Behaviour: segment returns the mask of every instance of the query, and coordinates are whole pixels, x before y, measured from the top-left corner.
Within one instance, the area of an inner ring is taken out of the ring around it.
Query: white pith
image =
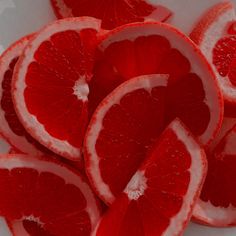
[[[140,196],[144,195],[145,191],[147,188],[147,178],[145,177],[145,173],[142,171],[137,171],[128,184],[125,190],[124,191],[127,195],[130,200],[138,200]]]
[[[74,91],[74,95],[76,95],[78,99],[83,101],[84,102],[88,101],[89,87],[87,82],[85,76],[82,77],[78,80],[76,82],[73,89]]]
[[[198,199],[196,206],[195,204],[193,215],[196,219],[206,223],[210,225],[216,226],[220,226],[235,225],[236,219],[236,208],[231,205],[230,206],[226,208],[222,207],[218,207],[214,206],[211,202],[205,202],[200,199]],[[231,187],[234,188],[234,186]]]
[[[122,97],[128,93],[136,90],[141,88],[146,90],[150,92],[153,87],[162,86],[167,86],[168,80],[168,75],[151,75],[147,76],[143,76],[133,79],[129,80],[114,90],[111,94],[106,97],[96,110],[93,117],[91,121],[92,126],[89,126],[86,137],[85,142],[86,147],[89,160],[89,165],[87,170],[92,179],[93,183],[95,187],[99,193],[108,203],[112,203],[115,199],[115,197],[112,193],[109,187],[103,180],[100,172],[99,163],[99,157],[97,153],[95,148],[97,139],[102,128],[102,122],[104,117],[109,109],[114,105],[119,103]],[[143,79],[147,77],[149,79]]]
[[[214,65],[213,64],[213,50],[216,44],[222,37],[227,36],[227,29],[226,27],[228,26],[229,22],[236,20],[236,17],[234,8],[228,8],[227,11],[222,12],[218,16],[207,29],[204,33],[203,37],[200,43],[199,42],[199,46],[204,54],[208,60],[213,66],[212,67],[217,78],[224,95],[224,97],[231,101],[236,99],[236,88],[231,82],[227,75],[225,78],[221,76]]]
[[[132,41],[141,36],[156,35],[160,35],[166,37],[169,41],[172,47],[178,49],[182,54],[188,58],[191,64],[191,72],[196,73],[202,80],[203,85],[206,95],[205,102],[209,108],[210,112],[210,117],[211,119],[205,131],[199,138],[202,144],[206,144],[210,141],[214,133],[218,132],[218,124],[221,122],[222,112],[221,108],[222,104],[222,100],[220,91],[218,87],[215,79],[213,79],[213,74],[209,67],[208,69],[207,63],[203,62],[204,58],[194,45],[190,42],[188,38],[180,33],[175,29],[168,25],[162,24],[149,23],[144,25],[135,24],[131,27],[123,28],[116,30],[118,31],[103,41],[99,46],[101,50],[105,50],[108,46],[115,42],[127,39]],[[218,104],[215,104],[214,101],[217,101]],[[186,43],[187,40],[190,43]],[[169,30],[166,29],[167,26]]]
[[[33,145],[28,142],[25,137],[16,135],[11,129],[8,124],[8,123],[5,118],[5,113],[2,108],[1,110],[0,108],[0,131],[10,144],[22,152],[28,154],[40,154],[41,152]],[[12,60],[17,57],[20,56],[23,50],[29,41],[28,38],[24,38],[19,42],[17,42],[8,50],[0,57],[0,101],[2,98],[3,93],[2,84],[4,75],[6,71],[7,71]]]
[[[83,29],[90,28],[94,29],[98,31],[100,28],[100,22],[92,18],[88,17],[82,17],[80,18],[75,18],[68,20],[63,20],[57,21],[49,25],[39,32],[27,46],[24,52],[24,57],[21,63],[18,73],[16,74],[17,78],[13,86],[14,91],[13,95],[16,105],[16,109],[20,119],[24,125],[27,130],[36,139],[41,143],[53,151],[63,156],[73,159],[79,158],[81,156],[81,152],[80,148],[75,147],[67,141],[56,138],[51,135],[46,131],[44,126],[38,121],[36,117],[29,112],[26,105],[24,97],[24,91],[26,87],[25,78],[29,64],[34,61],[34,54],[37,49],[41,43],[50,38],[54,34],[68,30],[72,30],[79,31]]]
[[[87,206],[86,210],[91,220],[92,230],[94,229],[97,223],[100,218],[100,214],[95,197],[88,184],[81,179],[81,177],[62,165],[38,159],[34,157],[27,156],[18,154],[14,154],[16,155],[6,156],[0,155],[0,169],[6,169],[11,170],[14,168],[31,168],[39,172],[47,172],[52,173],[60,177],[64,180],[66,184],[70,184],[74,185],[80,189],[85,198],[87,202]],[[21,220],[17,220],[12,224],[16,227],[20,228],[22,224]],[[23,219],[27,219],[28,215],[27,217]]]
[[[209,148],[209,151],[213,151],[219,143],[229,130],[231,130],[235,125],[236,127],[236,118],[234,118],[224,117],[223,123],[219,133],[218,134],[211,144]]]
[[[225,155],[229,155],[236,156],[236,125],[235,128],[227,135],[226,139],[225,143],[226,141],[225,147],[223,153]]]
[[[168,227],[166,231],[161,236],[176,236],[180,235],[188,220],[191,216],[192,210],[196,200],[200,193],[199,191],[204,179],[206,168],[206,162],[204,157],[204,153],[197,142],[194,139],[181,124],[179,121],[175,121],[169,126],[174,132],[177,136],[180,141],[184,144],[191,157],[191,166],[189,170],[190,174],[190,180],[187,192],[183,199],[183,203],[180,211],[172,218]]]

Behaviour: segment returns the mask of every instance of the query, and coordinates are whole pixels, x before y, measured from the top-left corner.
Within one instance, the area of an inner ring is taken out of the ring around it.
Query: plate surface
[[[17,39],[25,35],[38,30],[41,27],[48,22],[52,21],[55,17],[49,4],[49,0],[0,0],[0,54],[5,49],[13,42]],[[175,14],[172,20],[172,23],[186,33],[189,33],[194,23],[200,16],[202,12],[220,0],[201,0],[197,1],[191,0],[149,0],[153,2],[161,4],[170,8]],[[184,236],[236,236],[236,228],[223,229],[219,229],[201,226],[191,223]],[[0,219],[0,236],[11,236],[3,219]],[[8,145],[0,139],[0,153],[4,153],[9,149]],[[236,6],[236,0],[233,0],[235,4]]]

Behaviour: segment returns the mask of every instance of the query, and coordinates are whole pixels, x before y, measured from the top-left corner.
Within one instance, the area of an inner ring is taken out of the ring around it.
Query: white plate
[[[20,37],[35,31],[48,22],[56,18],[55,17],[49,4],[49,0],[0,0],[0,53],[10,44]],[[173,24],[183,30],[188,34],[193,24],[203,11],[215,3],[219,2],[219,0],[150,0],[150,1],[159,3],[170,8],[175,13],[173,20]],[[236,228],[226,229],[218,229],[200,226],[195,224],[190,224],[184,236],[236,236]],[[8,231],[4,221],[0,221],[0,236],[8,236],[12,235]],[[8,148],[6,144],[0,141],[0,152],[5,152]],[[236,0],[234,0],[235,4]]]

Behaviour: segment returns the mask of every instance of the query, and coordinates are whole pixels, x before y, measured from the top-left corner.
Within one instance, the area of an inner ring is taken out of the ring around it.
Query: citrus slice
[[[0,164],[0,215],[6,218],[12,227],[13,234],[17,236],[28,235],[42,235],[49,236],[56,235],[58,236],[73,235],[89,236],[99,220],[100,214],[98,203],[87,182],[76,172],[64,165],[45,158],[39,158],[17,154],[0,155]]]
[[[54,22],[35,34],[26,47],[16,66],[13,81],[13,100],[18,117],[27,131],[34,138],[49,149],[60,155],[73,160],[80,158],[81,154],[81,146],[87,124],[87,97],[89,89],[87,84],[91,76],[92,64],[92,54],[97,41],[96,37],[97,33],[100,28],[100,22],[93,18],[84,17],[82,18],[70,18]]]
[[[200,20],[195,27],[190,35],[191,39],[198,45],[205,56],[212,66],[214,71],[215,72],[224,96],[225,102],[225,112],[227,116],[236,116],[236,75],[235,71],[236,55],[236,17],[234,7],[231,2],[226,1],[216,5],[207,12]]]
[[[132,178],[125,189],[119,196],[112,205],[110,209],[101,220],[97,227],[96,233],[92,235],[101,236],[117,235],[128,236],[133,235],[138,236],[169,235],[173,236],[182,235],[183,231],[190,219],[194,205],[200,193],[207,170],[207,163],[204,151],[195,140],[188,130],[184,127],[180,121],[176,120],[167,128],[153,148],[147,156],[147,158]]]
[[[174,118],[179,117],[190,129],[194,135],[198,136],[200,140],[204,145],[208,145],[214,137],[219,129],[221,124],[223,107],[222,96],[213,72],[201,52],[189,39],[176,29],[168,25],[160,23],[137,23],[121,27],[108,33],[103,41],[98,45],[97,57],[94,69],[94,76],[90,83],[89,106],[91,115],[102,99],[116,87],[123,82],[133,77],[150,74],[167,74],[170,76],[169,83],[169,91],[165,118],[167,123],[171,122]]]
[[[36,154],[34,155],[50,152],[47,149],[31,137],[26,131],[20,122],[16,114],[12,100],[11,87],[13,73],[15,65],[17,62],[20,55],[21,55],[31,36],[26,36],[19,40],[13,44],[1,55],[0,60],[0,103],[1,101],[0,108],[0,132],[4,137],[16,150],[16,151],[28,154]]]
[[[153,142],[157,139],[168,124],[166,117],[166,113],[175,107],[168,107],[168,99],[171,93],[175,92],[169,83],[170,79],[169,75],[147,75],[145,76],[136,77],[125,82],[108,95],[100,104],[92,117],[86,133],[84,144],[84,153],[86,169],[89,178],[95,190],[104,202],[111,204],[114,200],[123,190],[146,156],[146,154],[153,144]],[[192,81],[190,77],[185,83],[184,87],[188,90],[181,92],[183,96],[190,94],[192,90],[188,88]],[[197,83],[193,86],[197,87]]]
[[[88,0],[51,0],[52,5],[55,13],[58,18],[72,17],[85,16],[91,16],[102,20],[102,28],[107,29],[112,29],[118,26],[134,22],[141,22],[149,19],[160,21],[165,21],[173,14],[170,10],[160,5],[155,6],[146,0],[92,0],[94,1]]]
[[[205,184],[202,191],[201,196],[194,209],[194,219],[200,223],[219,227],[236,226],[236,194],[234,190],[234,187],[236,180],[236,119],[232,120],[225,120],[224,122],[223,129],[217,143],[211,151],[207,153],[208,157],[209,168]]]

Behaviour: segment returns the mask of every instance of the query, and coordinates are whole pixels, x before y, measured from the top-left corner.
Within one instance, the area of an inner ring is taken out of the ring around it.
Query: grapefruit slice
[[[21,55],[31,36],[26,36],[19,40],[13,44],[1,55],[0,60],[0,103],[0,131],[4,138],[14,147],[15,151],[24,153],[29,154],[33,154],[37,155],[49,152],[47,149],[31,137],[26,131],[20,122],[16,114],[12,100],[11,87],[13,73],[15,65],[17,62],[20,55]]]
[[[102,28],[110,30],[114,28],[128,23],[137,22],[141,22],[150,19],[160,21],[165,21],[173,14],[170,10],[160,5],[155,6],[146,0],[92,0],[94,1],[88,0],[51,0],[52,5],[55,13],[58,18],[72,17],[85,16],[91,16],[102,20]]]
[[[42,158],[17,154],[0,155],[0,202],[0,215],[6,218],[12,227],[13,234],[17,236],[30,235],[42,235],[49,236],[56,235],[58,236],[73,235],[89,236],[96,225],[100,217],[100,212],[98,203],[87,182],[76,172],[61,163]]]
[[[101,199],[108,204],[111,204],[114,200],[123,190],[146,156],[146,154],[156,140],[168,124],[166,118],[166,114],[174,107],[168,107],[168,99],[171,93],[175,92],[169,83],[171,79],[168,75],[147,75],[131,79],[125,82],[108,95],[100,104],[92,117],[86,133],[84,144],[84,155],[87,174],[91,182]],[[181,91],[183,97],[191,94],[195,95],[192,91],[191,78],[189,78],[190,87],[187,80],[185,84],[186,91]],[[194,84],[195,88],[198,84]]]
[[[224,121],[223,129],[216,145],[207,153],[208,157],[209,168],[205,184],[202,191],[201,196],[194,209],[194,218],[197,222],[208,225],[212,226],[223,227],[232,226],[236,226],[236,194],[234,190],[236,179],[236,119],[227,120]]]
[[[173,236],[182,235],[183,231],[190,219],[194,205],[200,193],[207,169],[207,162],[204,152],[187,129],[183,125],[180,121],[176,120],[166,129],[147,157],[145,161],[134,175],[123,192],[119,196],[112,205],[110,209],[101,220],[97,227],[96,233],[92,235],[101,236],[117,235],[128,236],[133,235],[138,236],[169,235]]]
[[[55,153],[70,159],[77,160],[81,155],[81,146],[87,124],[87,97],[89,89],[87,84],[91,76],[92,64],[92,54],[97,41],[96,37],[97,33],[100,28],[100,22],[93,18],[83,17],[85,18],[70,18],[54,22],[35,34],[26,47],[16,66],[13,81],[13,100],[18,117],[27,131],[39,142]]]
[[[166,123],[171,122],[174,118],[179,117],[190,129],[194,135],[198,136],[200,140],[204,145],[208,145],[214,137],[219,129],[222,119],[222,110],[223,106],[221,93],[215,78],[215,76],[209,65],[199,50],[189,39],[176,29],[168,25],[160,23],[149,23],[138,23],[125,26],[107,33],[104,40],[99,44],[97,52],[97,57],[94,69],[94,76],[90,83],[89,106],[91,115],[102,99],[116,87],[125,81],[133,77],[150,74],[168,74],[170,77],[168,82],[169,86],[169,91],[165,117]]]
[[[225,102],[225,112],[227,116],[231,116],[236,117],[236,75],[235,71],[236,55],[236,17],[234,7],[231,2],[226,1],[216,5],[207,12],[200,20],[195,27],[190,35],[191,39],[197,44],[212,66],[214,71],[215,72],[224,96]]]

